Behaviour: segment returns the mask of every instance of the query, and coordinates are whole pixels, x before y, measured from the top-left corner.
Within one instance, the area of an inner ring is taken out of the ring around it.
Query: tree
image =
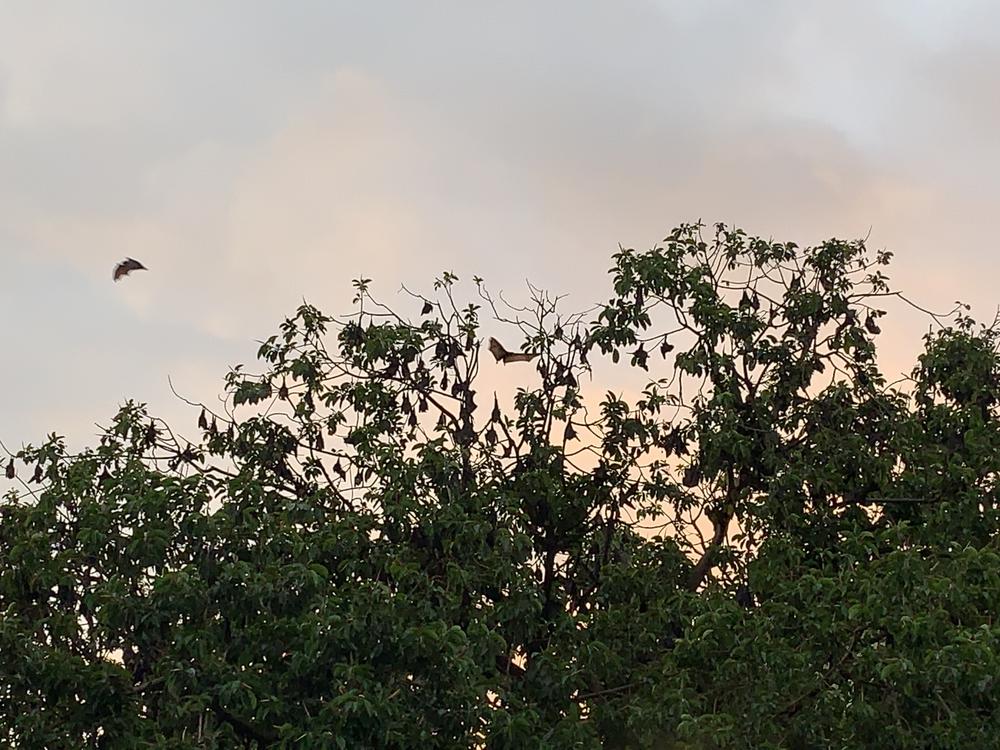
[[[808,249],[747,236],[741,230],[685,224],[648,253],[623,250],[614,256],[612,296],[592,312],[565,314],[559,300],[534,290],[530,307],[510,309],[475,279],[476,303],[459,304],[457,276],[442,275],[415,322],[372,298],[367,278],[356,281],[355,313],[338,321],[305,304],[259,347],[260,373],[230,372],[224,409],[199,411],[199,437],[189,442],[129,401],[93,448],[72,456],[58,435],[11,458],[7,476],[19,483],[0,505],[0,729],[16,748],[150,747],[655,747],[660,748],[983,747],[1000,731],[998,479],[998,323],[977,326],[962,310],[937,317],[911,378],[889,385],[876,364],[881,303],[905,300],[881,273],[892,255],[836,239]],[[531,383],[508,398],[478,391],[482,315],[493,329],[521,336]],[[648,383],[637,395],[592,397],[585,384],[611,367],[648,372]]]

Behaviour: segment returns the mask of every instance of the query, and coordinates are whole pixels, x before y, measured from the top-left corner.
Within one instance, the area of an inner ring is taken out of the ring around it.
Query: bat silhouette
[[[517,353],[509,352],[494,338],[490,336],[489,343],[489,351],[493,354],[497,361],[501,361],[506,364],[510,362],[529,362],[538,355],[537,354]]]
[[[137,260],[131,258],[127,258],[115,266],[113,273],[113,280],[116,282],[134,270],[149,270]]]

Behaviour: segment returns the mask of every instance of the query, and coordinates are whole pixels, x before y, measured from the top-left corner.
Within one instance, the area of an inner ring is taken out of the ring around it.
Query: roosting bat
[[[113,280],[116,282],[134,270],[149,270],[137,260],[131,258],[127,258],[115,266],[113,273]]]
[[[489,338],[489,349],[496,359],[504,364],[511,362],[529,362],[538,355],[534,352],[533,354],[508,352],[494,337]]]

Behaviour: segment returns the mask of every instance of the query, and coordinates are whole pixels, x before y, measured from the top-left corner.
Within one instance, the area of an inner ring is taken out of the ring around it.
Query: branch
[[[937,502],[937,500],[932,498],[914,498],[907,497],[903,498],[865,498],[864,502],[876,504],[879,503],[928,503]]]
[[[731,516],[728,514],[715,525],[713,537],[701,559],[696,563],[688,582],[688,590],[694,592],[699,588],[713,565],[715,554],[725,538]]]
[[[604,696],[628,691],[638,686],[641,683],[635,682],[599,690],[589,693],[578,695],[574,700],[581,702]]]
[[[497,668],[502,674],[523,678],[527,673],[525,669],[515,663],[510,658],[498,655],[496,658],[496,664]]]
[[[258,727],[244,719],[232,714],[223,707],[217,696],[213,696],[210,705],[211,709],[223,720],[230,725],[239,736],[246,740],[251,740],[261,743],[274,743],[278,738],[278,734],[272,727]]]

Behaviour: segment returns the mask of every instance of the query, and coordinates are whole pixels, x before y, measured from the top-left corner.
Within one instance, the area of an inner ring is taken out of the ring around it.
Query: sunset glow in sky
[[[426,291],[444,268],[524,299],[525,278],[581,309],[609,296],[607,270],[618,244],[648,249],[682,221],[721,221],[798,244],[869,235],[871,246],[894,251],[891,282],[928,307],[946,311],[959,298],[983,321],[995,313],[1000,261],[995,215],[1000,192],[1000,4],[988,2],[577,2],[174,2],[0,0],[0,341],[6,365],[0,378],[0,438],[11,448],[55,430],[86,443],[126,396],[148,402],[156,414],[193,420],[166,381],[194,400],[213,401],[229,365],[251,360],[258,345],[304,297],[331,314],[349,309],[352,279],[364,274],[384,301],[417,311],[399,285]],[[883,323],[883,362],[890,373],[910,368],[928,320],[898,306]],[[114,285],[110,271],[126,255],[149,267]]]

